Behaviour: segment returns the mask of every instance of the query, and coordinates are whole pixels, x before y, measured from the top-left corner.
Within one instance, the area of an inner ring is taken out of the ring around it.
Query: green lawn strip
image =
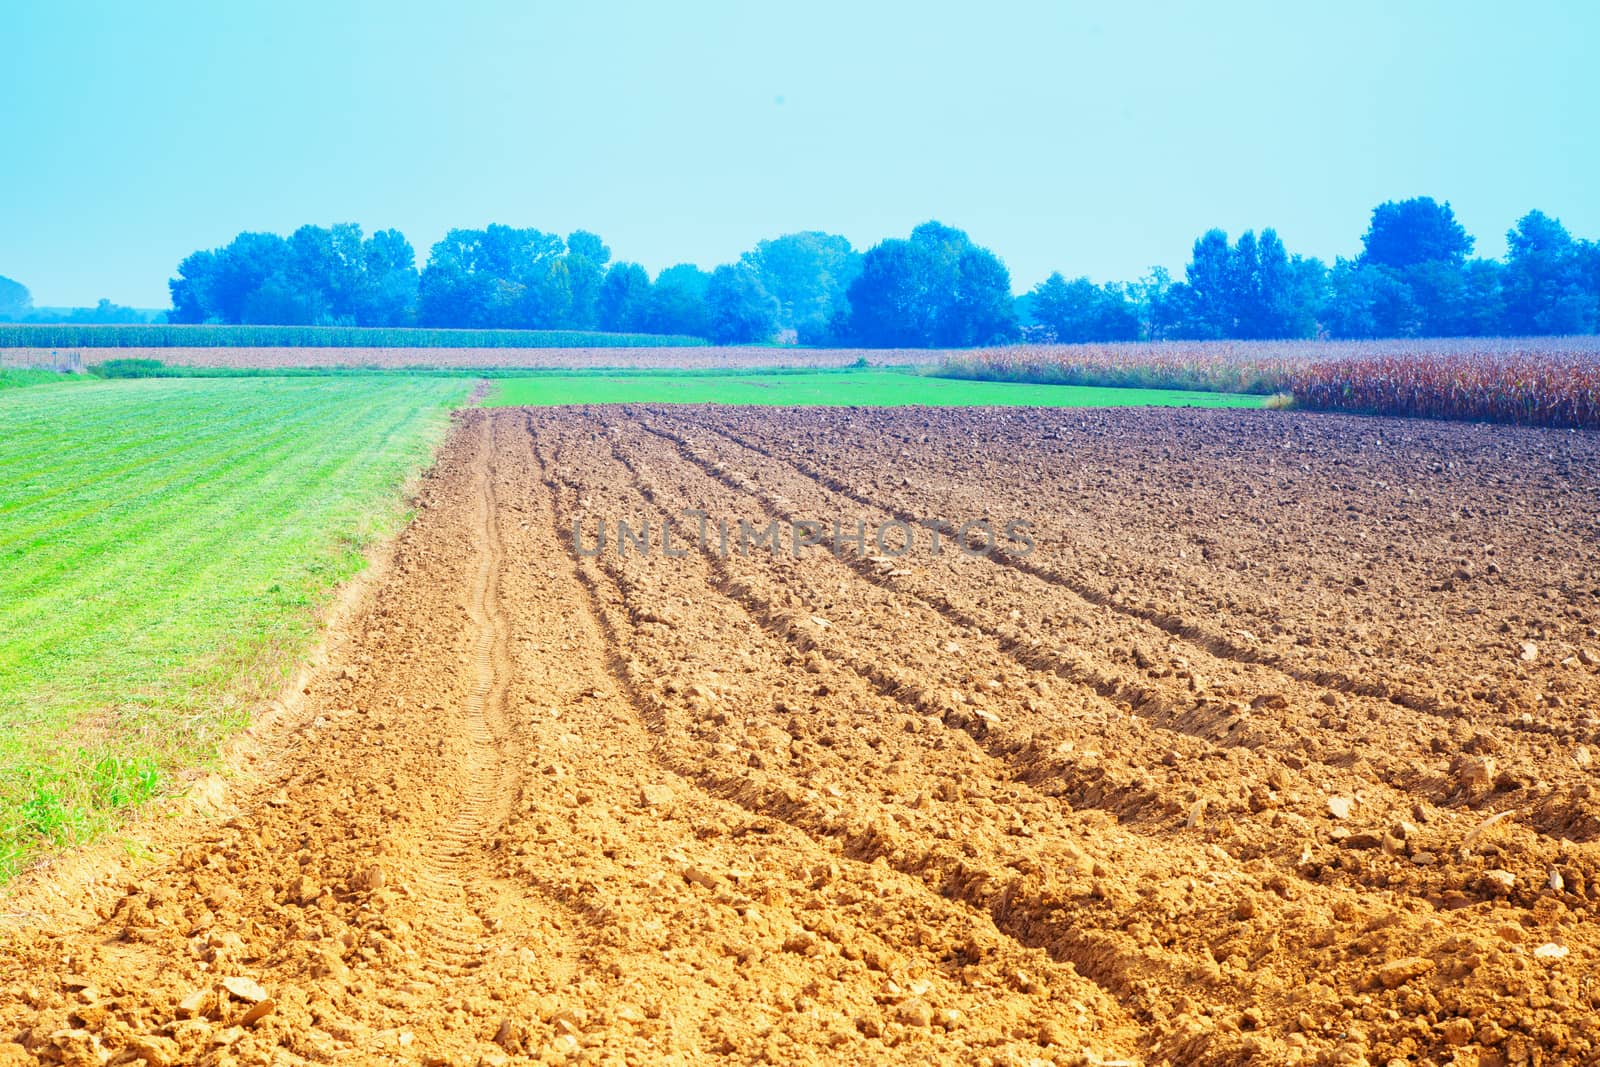
[[[295,495],[308,497],[329,478],[326,462],[350,457],[337,451],[325,456],[326,435],[289,441],[246,462],[230,462],[217,469],[226,473],[220,485],[206,484],[153,512],[161,521],[128,529],[128,540],[139,548],[124,552],[115,542],[102,554],[98,546],[74,558],[67,572],[18,598],[30,606],[11,620],[17,635],[0,650],[0,693],[12,689],[16,674],[48,681],[56,664],[67,669],[97,653],[100,647],[138,648],[169,632],[158,617],[163,604],[147,595],[152,588],[181,603],[194,603],[193,589],[205,590],[211,568],[193,564],[219,560],[230,565],[226,544],[242,535],[255,537],[258,556],[272,544],[274,519],[296,508]],[[110,566],[84,566],[85,562],[110,557]],[[185,506],[198,497],[207,501],[204,509]],[[5,725],[6,704],[0,698],[0,728]]]
[[[207,762],[220,740],[242,724],[253,701],[275,690],[314,635],[314,611],[335,584],[361,567],[363,546],[402,521],[397,485],[424,463],[447,426],[447,414],[470,390],[464,380],[365,379],[276,383],[266,380],[194,380],[111,384],[119,393],[80,405],[75,400],[98,390],[58,390],[59,405],[34,412],[56,432],[57,469],[34,473],[33,489],[47,492],[51,475],[82,485],[81,465],[105,464],[105,484],[50,498],[63,516],[78,512],[77,497],[92,489],[113,502],[34,538],[37,551],[5,556],[7,576],[38,561],[73,595],[27,581],[31,595],[0,595],[0,881],[13,873],[41,848],[77,842],[105,827],[116,810],[158,793],[180,770]],[[11,458],[12,396],[0,398],[0,472]],[[207,440],[214,462],[197,464],[172,425]],[[140,451],[152,440],[169,441],[178,453],[172,463]],[[0,540],[7,539],[19,515],[0,514]],[[88,440],[106,445],[104,456],[83,449]],[[42,515],[31,507],[25,521],[33,528]]]
[[[923,405],[940,406],[1026,406],[1071,407],[1146,405],[1260,408],[1266,397],[1224,393],[1022,384],[946,379],[893,370],[860,370],[781,374],[705,375],[685,372],[675,375],[549,375],[496,381],[487,404],[492,406],[627,403],[705,403],[765,405],[875,406]]]
[[[199,452],[187,443],[166,461],[140,463],[138,478],[130,478],[124,466],[66,496],[55,490],[9,516],[0,508],[0,520],[6,528],[17,527],[14,537],[0,538],[0,559],[12,564],[0,578],[0,598],[28,595],[36,613],[54,610],[54,600],[76,596],[82,583],[102,581],[102,574],[82,569],[81,561],[115,549],[117,566],[136,567],[146,554],[168,554],[191,530],[215,527],[213,511],[226,510],[238,497],[252,494],[249,471],[280,461],[304,446],[305,435],[332,414],[319,407],[287,418],[271,433],[247,425],[244,440],[214,441],[212,453]],[[194,499],[206,499],[212,506],[201,510],[190,505]],[[161,527],[161,538],[146,538],[145,533]],[[61,528],[71,529],[71,539],[58,536]]]
[[[13,545],[0,538],[0,559],[15,561],[26,556],[28,565],[7,568],[8,574],[0,578],[0,597],[28,596],[35,613],[47,614],[55,609],[55,602],[80,596],[84,584],[102,583],[106,575],[80,567],[80,561],[115,549],[114,567],[136,569],[151,555],[165,556],[186,546],[192,537],[215,529],[215,513],[232,513],[260,494],[254,471],[273,470],[307,455],[307,444],[338,433],[339,411],[331,396],[296,409],[273,410],[280,422],[274,427],[270,418],[242,423],[233,441],[211,443],[209,454],[182,443],[187,461],[172,475],[166,463],[146,465],[136,480],[114,476],[73,495],[70,501],[51,498],[60,510],[59,518],[49,510],[29,516],[36,524],[25,528],[27,539]],[[1,526],[22,525],[22,515],[12,515]],[[190,505],[195,498],[207,500],[210,507],[198,510]],[[53,533],[62,526],[71,526],[70,540]],[[141,485],[141,491],[123,492],[133,482]],[[163,534],[157,539],[145,535],[158,527]]]
[[[246,479],[230,495],[219,493],[214,485],[194,486],[192,496],[177,496],[172,502],[179,519],[158,508],[132,509],[131,517],[119,516],[112,541],[77,546],[87,549],[65,560],[64,570],[71,575],[48,583],[40,594],[18,601],[36,613],[41,605],[54,611],[77,599],[81,588],[92,599],[99,588],[127,589],[137,596],[143,583],[129,580],[124,572],[151,556],[181,559],[191,554],[191,530],[216,531],[216,515],[237,513],[244,502],[261,496],[262,484],[248,479],[249,469],[225,462],[214,468],[227,476],[230,483]],[[284,476],[283,462],[278,453],[297,447],[304,451],[304,442],[285,441],[274,454],[262,457],[257,465],[275,480]],[[48,552],[26,553],[27,565],[7,567],[8,572],[24,572],[44,568]],[[335,412],[329,411],[321,420],[325,434],[337,434]],[[57,542],[83,541],[79,530],[69,526]],[[99,567],[82,567],[82,558],[99,559]],[[110,485],[112,496],[129,480]],[[196,497],[206,500],[208,507],[193,507]],[[140,516],[153,516],[155,521],[139,522]],[[103,551],[113,547],[117,550],[100,558]],[[158,527],[160,536],[146,536]],[[226,526],[221,536],[229,536]]]
[[[172,396],[173,389],[160,383],[99,383],[76,394],[83,417],[95,420],[74,438],[75,460],[69,467],[62,465],[58,402],[35,392],[0,410],[6,446],[0,453],[0,517],[26,505],[47,506],[52,497],[74,496],[85,511],[92,511],[107,494],[97,494],[95,488],[118,480],[139,467],[157,463],[172,468],[177,479],[185,473],[178,465],[183,456],[194,471],[217,466],[222,449],[247,450],[255,435],[269,432],[285,419],[298,395],[281,396],[276,404],[264,383],[261,404],[240,410],[208,391],[198,389],[195,396]],[[160,398],[159,425],[130,438],[119,414],[145,390]],[[160,487],[141,478],[136,483],[143,492]],[[53,523],[70,517],[50,510]],[[112,492],[108,498],[123,501],[126,497]]]
[[[85,376],[44,369],[0,367],[0,391],[40,385],[65,384],[85,381]]]

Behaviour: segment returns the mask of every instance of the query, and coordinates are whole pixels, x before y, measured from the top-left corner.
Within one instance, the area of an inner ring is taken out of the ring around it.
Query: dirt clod
[[[29,875],[0,913],[0,1042],[0,1061],[187,1064],[623,1062],[1241,1064],[1579,1064],[1597,1060],[1600,797],[1589,756],[1600,735],[1592,534],[1600,514],[1600,444],[1590,435],[1500,427],[1195,411],[633,409],[468,411],[457,418],[384,574],[329,652],[252,741],[256,758],[211,813],[162,821],[139,860],[103,865],[84,888]],[[931,553],[931,529],[907,556],[717,551],[717,528],[838,517],[844,529],[931,515],[1034,522],[1032,555]],[[573,552],[571,528],[601,518],[672,530],[682,556]]]

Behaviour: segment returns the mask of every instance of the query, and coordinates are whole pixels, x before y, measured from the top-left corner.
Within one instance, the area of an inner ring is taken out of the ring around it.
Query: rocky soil
[[[1270,413],[659,408],[466,412],[340,653],[306,685],[305,707],[236,787],[231,816],[182,819],[151,837],[150,853],[61,898],[25,881],[0,908],[0,1063],[949,1062],[1003,1064],[1583,1064],[1600,1060],[1600,804],[1592,761],[1600,756],[1600,441],[1583,434]],[[740,521],[757,532],[777,522],[784,549],[739,548]],[[617,522],[650,529],[650,554],[614,543]],[[879,527],[913,535],[910,550],[874,543]],[[1022,520],[1033,546],[1002,531]]]

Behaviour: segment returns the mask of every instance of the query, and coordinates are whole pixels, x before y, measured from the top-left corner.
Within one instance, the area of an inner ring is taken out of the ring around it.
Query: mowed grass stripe
[[[52,601],[75,595],[82,586],[102,581],[104,574],[80,566],[84,559],[97,559],[115,546],[115,566],[132,567],[148,554],[166,554],[196,528],[215,529],[213,511],[224,510],[254,487],[247,472],[287,458],[306,443],[305,436],[286,432],[252,439],[246,447],[219,451],[215,457],[201,456],[168,477],[165,465],[140,464],[135,478],[130,470],[120,471],[80,493],[53,501],[62,506],[59,517],[46,509],[33,524],[20,531],[15,542],[0,547],[0,557],[25,565],[9,567],[0,584],[0,597],[24,596],[39,614],[53,609]],[[120,496],[117,486],[143,482],[147,487]],[[210,506],[199,510],[185,504],[196,499],[206,500]],[[91,506],[71,507],[87,496],[94,498]],[[61,537],[61,530],[71,530],[71,537]],[[0,524],[10,526],[6,517],[0,516]],[[147,536],[159,530],[161,537]]]
[[[313,636],[313,610],[334,584],[360,567],[362,544],[394,527],[403,513],[396,488],[424,463],[471,384],[463,379],[382,378],[173,380],[17,390],[0,398],[0,504],[0,656],[0,881],[42,846],[75,842],[103,827],[114,810],[157,793],[179,770],[204,762],[227,733],[242,724],[251,701],[273,690]]]
[[[173,632],[165,613],[167,603],[183,603],[189,612],[205,616],[204,602],[194,600],[194,591],[206,589],[217,566],[193,566],[193,561],[221,561],[224,568],[234,565],[224,548],[244,530],[251,530],[252,549],[258,556],[289,531],[274,528],[274,519],[288,509],[314,502],[312,491],[326,484],[337,470],[346,473],[358,458],[346,455],[342,466],[309,466],[306,461],[321,455],[322,439],[278,435],[277,447],[232,456],[219,470],[224,476],[188,487],[204,494],[206,509],[188,509],[186,522],[166,523],[170,508],[182,508],[189,495],[161,501],[168,507],[152,511],[146,523],[130,526],[126,535],[142,546],[136,551],[108,553],[99,544],[66,560],[70,580],[41,578],[42,588],[18,601],[29,605],[10,620],[17,636],[0,645],[0,693],[11,691],[19,673],[47,686],[59,668],[67,668],[104,648],[133,649],[159,647],[159,640]],[[0,728],[8,724],[8,702],[0,698]],[[108,567],[83,567],[85,559],[110,559]],[[133,675],[124,681],[148,685],[153,679]],[[150,588],[164,591],[161,600],[148,597]],[[251,477],[256,470],[267,470],[265,477]]]
[[[120,546],[116,554],[104,554],[107,541],[83,543],[82,535],[67,522],[58,523],[55,548],[76,543],[77,551],[66,560],[74,577],[66,583],[49,586],[51,595],[19,601],[21,618],[26,621],[30,606],[36,614],[41,606],[54,610],[50,598],[67,599],[86,586],[110,584],[104,579],[121,577],[118,571],[150,555],[183,558],[190,545],[186,535],[196,529],[220,532],[221,539],[229,536],[227,525],[218,526],[215,513],[238,513],[240,500],[258,497],[263,487],[279,480],[297,476],[297,472],[282,470],[283,455],[295,449],[309,456],[308,445],[320,446],[320,441],[302,436],[305,430],[293,426],[274,436],[279,447],[265,452],[259,440],[247,447],[233,450],[202,466],[227,483],[237,483],[231,493],[223,496],[212,483],[175,487],[193,491],[193,496],[169,501],[182,517],[175,521],[169,512],[152,506],[155,501],[151,494],[128,493],[129,499],[142,500],[145,510],[129,509],[133,517],[143,521],[125,522],[111,530],[110,542]],[[323,434],[336,434],[339,420],[333,410],[317,410],[318,405],[302,417],[307,424],[321,424]],[[104,493],[113,499],[130,483],[126,480],[111,479],[104,483]],[[51,554],[42,550],[28,561],[43,563]],[[8,573],[45,569],[38,565],[8,569]],[[84,558],[98,558],[100,567],[82,567]],[[204,499],[208,507],[193,508],[194,498]],[[237,427],[236,432],[251,436],[248,424]],[[251,471],[268,471],[265,482]],[[248,465],[240,464],[247,457],[255,461]],[[160,537],[148,536],[159,528]],[[246,526],[237,520],[231,526]]]
[[[117,409],[126,405],[130,390],[160,389],[166,382],[110,382],[86,391],[93,402],[83,407],[97,409],[105,421],[74,442],[78,452],[70,476],[63,477],[56,428],[48,413],[24,425],[6,424],[7,437],[17,444],[0,463],[0,517],[30,506],[41,507],[62,496],[74,495],[84,507],[79,515],[96,509],[96,499],[127,503],[129,498],[92,492],[112,480],[152,464],[172,467],[172,480],[181,479],[187,473],[223,465],[231,447],[236,455],[256,446],[256,433],[289,433],[291,423],[313,423],[331,408],[332,397],[320,397],[300,410],[287,413],[271,403],[242,411],[218,409],[210,395],[163,400],[161,416],[164,429],[130,440],[114,416]],[[142,493],[158,491],[168,483],[139,479]],[[32,452],[25,451],[29,438],[38,444]],[[52,511],[46,514],[58,521],[67,516]]]
[[[88,593],[88,600],[100,609],[83,615],[81,625],[57,634],[52,653],[76,659],[95,653],[98,646],[158,648],[160,639],[174,632],[162,615],[162,603],[118,594],[112,590],[156,586],[201,618],[225,607],[234,562],[224,548],[240,529],[252,529],[251,550],[255,566],[277,576],[297,564],[297,556],[282,557],[282,548],[298,551],[297,530],[281,527],[276,520],[290,507],[313,508],[348,481],[365,457],[332,450],[319,465],[309,466],[297,460],[316,453],[302,451],[285,462],[273,464],[267,478],[241,484],[237,491],[215,501],[216,510],[231,518],[226,527],[200,525],[176,541],[173,552],[143,559],[144,565],[130,579],[104,585],[100,594]],[[340,516],[351,540],[358,539],[360,516]],[[0,691],[6,687],[6,664],[0,660]],[[379,452],[393,436],[393,427],[377,444]],[[210,565],[194,567],[180,561],[210,561]],[[6,711],[0,704],[0,723]]]
[[[58,523],[48,514],[30,532],[36,545],[13,548],[0,541],[0,557],[26,551],[30,565],[16,568],[16,584],[0,578],[0,597],[23,596],[32,604],[34,616],[45,616],[88,590],[107,587],[107,574],[80,566],[84,559],[100,559],[112,545],[118,548],[112,567],[135,570],[151,556],[165,557],[191,546],[194,538],[217,530],[216,513],[231,514],[258,498],[270,480],[294,476],[308,455],[307,447],[338,431],[338,405],[325,401],[289,415],[276,431],[264,435],[245,422],[233,434],[245,437],[244,445],[194,457],[170,478],[162,466],[146,465],[137,481],[149,485],[147,490],[120,496],[117,489],[131,480],[116,476],[96,485],[97,506],[64,513]],[[78,522],[69,540],[55,534],[61,525]],[[194,498],[209,502],[204,510],[187,506]],[[269,470],[267,484],[252,472]],[[10,527],[10,521],[0,516],[0,527]],[[6,660],[0,649],[0,673]],[[18,621],[25,626],[31,620],[25,615]],[[244,528],[237,521],[230,528]]]

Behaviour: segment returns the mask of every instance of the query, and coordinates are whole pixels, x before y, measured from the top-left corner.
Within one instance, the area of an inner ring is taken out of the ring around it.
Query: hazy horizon
[[[1420,194],[1450,201],[1483,256],[1502,255],[1505,230],[1532,207],[1559,217],[1576,236],[1600,237],[1600,205],[1585,177],[1600,159],[1589,119],[1600,100],[1584,54],[1600,28],[1600,9],[1589,5],[1357,4],[1310,14],[1257,3],[1215,11],[1160,4],[1129,12],[1038,2],[978,13],[964,5],[813,5],[783,13],[703,4],[695,17],[654,4],[571,10],[507,1],[442,18],[422,5],[286,3],[258,9],[173,3],[142,11],[106,3],[32,4],[10,15],[18,56],[0,75],[7,99],[26,103],[0,114],[0,138],[20,151],[1,179],[0,273],[28,285],[36,305],[168,307],[167,280],[187,253],[224,244],[239,232],[348,221],[405,232],[422,262],[446,229],[498,222],[563,234],[583,227],[653,274],[677,262],[729,263],[761,239],[808,228],[843,234],[861,249],[931,218],[962,228],[1005,260],[1019,293],[1053,272],[1127,281],[1160,264],[1178,274],[1203,230],[1276,227],[1291,251],[1327,259],[1356,254],[1374,204]]]

